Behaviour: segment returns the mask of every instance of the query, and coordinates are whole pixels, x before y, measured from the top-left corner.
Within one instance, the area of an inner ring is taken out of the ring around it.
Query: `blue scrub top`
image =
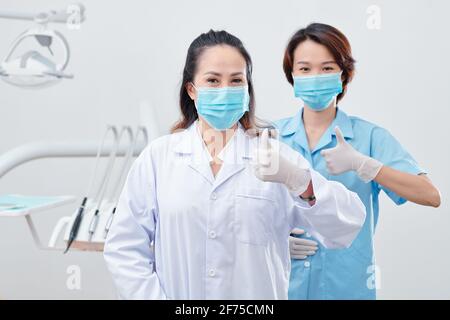
[[[311,256],[304,260],[292,259],[289,293],[289,299],[376,299],[375,276],[375,264],[373,252],[373,237],[378,218],[379,208],[379,194],[382,189],[397,205],[404,204],[407,200],[375,182],[364,183],[354,171],[348,172],[335,176],[328,173],[324,159],[320,154],[320,150],[336,147],[336,139],[334,131],[335,126],[339,126],[347,142],[360,152],[378,160],[386,166],[415,175],[425,173],[411,156],[387,130],[357,117],[349,116],[338,108],[335,119],[321,138],[315,148],[311,151],[308,144],[302,117],[303,113],[303,108],[295,116],[276,121],[275,125],[279,131],[281,140],[302,154],[310,163],[314,169],[330,180],[341,182],[350,190],[357,193],[366,207],[366,219],[362,229],[350,247],[346,249],[325,249],[319,242],[319,248],[315,255]],[[306,233],[306,237],[316,240]]]

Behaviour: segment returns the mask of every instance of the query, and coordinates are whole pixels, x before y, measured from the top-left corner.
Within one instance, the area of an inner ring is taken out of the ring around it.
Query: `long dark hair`
[[[250,99],[249,102],[249,111],[246,112],[239,121],[246,130],[255,128],[255,101],[252,77],[252,60],[240,39],[225,31],[218,31],[210,30],[209,32],[203,33],[194,40],[189,47],[183,72],[183,77],[180,89],[179,103],[182,116],[180,120],[172,127],[171,132],[187,128],[198,119],[198,116],[194,101],[190,97],[187,91],[186,85],[193,81],[197,68],[198,60],[205,49],[218,45],[228,45],[238,50],[246,61],[246,74]]]
[[[290,39],[285,51],[283,63],[283,68],[286,78],[290,84],[293,84],[292,72],[293,70],[293,58],[295,49],[304,41],[309,39],[317,43],[324,45],[331,53],[339,66],[342,70],[343,84],[343,92],[337,96],[337,101],[340,101],[344,96],[346,92],[347,86],[351,81],[354,75],[355,67],[354,68],[355,61],[352,55],[350,43],[343,33],[334,27],[326,24],[318,23],[313,23],[304,28],[298,30]]]

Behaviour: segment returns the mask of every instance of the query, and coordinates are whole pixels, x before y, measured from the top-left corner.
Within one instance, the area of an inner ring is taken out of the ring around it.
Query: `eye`
[[[327,66],[323,68],[323,71],[327,72],[336,70],[333,68],[335,67]]]
[[[310,68],[308,67],[303,67],[299,68],[300,71],[305,72],[309,72],[310,70]]]
[[[219,80],[218,80],[214,78],[209,78],[205,80],[209,83],[219,83]]]
[[[235,78],[237,79],[234,79],[233,78],[232,83],[239,84],[243,83],[243,80],[239,78]]]

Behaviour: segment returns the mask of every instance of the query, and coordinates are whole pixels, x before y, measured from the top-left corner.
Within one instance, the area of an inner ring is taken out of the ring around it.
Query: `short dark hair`
[[[342,70],[343,84],[343,91],[337,97],[337,101],[340,101],[344,96],[346,92],[347,86],[351,81],[354,75],[355,68],[354,65],[356,62],[352,56],[350,43],[343,33],[334,27],[326,24],[318,23],[313,23],[304,28],[300,29],[291,37],[285,50],[283,62],[283,69],[288,82],[293,86],[293,79],[292,74],[294,61],[293,60],[294,51],[303,41],[310,40],[323,45],[330,51],[337,63]]]

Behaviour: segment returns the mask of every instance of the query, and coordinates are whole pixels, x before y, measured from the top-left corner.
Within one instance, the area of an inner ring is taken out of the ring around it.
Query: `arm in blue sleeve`
[[[380,127],[376,127],[372,130],[371,137],[371,154],[370,156],[379,161],[386,166],[403,172],[415,175],[423,173],[427,173],[417,164],[415,160],[395,138],[385,129]],[[404,204],[407,200],[397,195],[397,194],[373,181],[378,189],[382,190],[397,204]]]

